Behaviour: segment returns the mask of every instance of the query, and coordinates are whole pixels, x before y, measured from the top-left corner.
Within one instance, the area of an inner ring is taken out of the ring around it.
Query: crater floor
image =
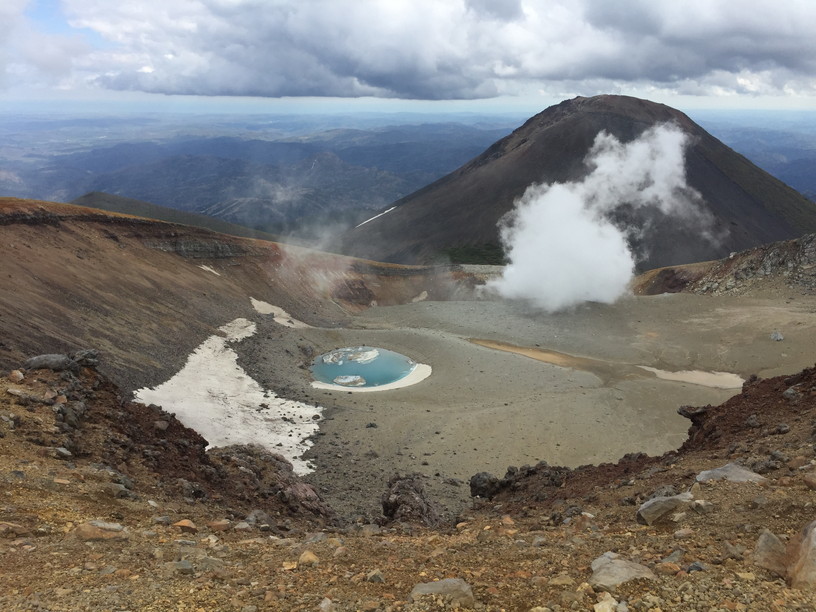
[[[630,452],[658,454],[680,446],[690,423],[676,413],[681,405],[718,404],[739,391],[664,379],[638,365],[670,373],[691,370],[729,372],[746,378],[753,374],[766,377],[795,372],[813,364],[812,342],[816,335],[816,298],[792,293],[787,296],[757,298],[679,294],[627,298],[613,305],[588,304],[566,313],[546,314],[517,303],[494,301],[426,302],[368,309],[342,329],[284,329],[270,321],[262,324],[260,333],[237,347],[242,364],[254,378],[300,399],[323,405],[326,417],[306,457],[318,469],[308,477],[335,508],[349,517],[378,517],[379,500],[388,478],[397,472],[425,473],[431,494],[454,516],[469,499],[468,478],[481,470],[503,475],[507,467],[544,462],[572,467],[615,460]],[[362,395],[310,388],[308,357],[340,346],[375,345],[397,351],[433,368],[433,375],[415,386]],[[478,344],[472,339],[509,344],[564,356],[563,366]],[[781,342],[770,339],[774,330],[785,336]]]

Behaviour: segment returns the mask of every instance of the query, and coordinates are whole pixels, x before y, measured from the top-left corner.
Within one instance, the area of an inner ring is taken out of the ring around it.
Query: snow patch
[[[367,364],[372,362],[378,358],[380,354],[377,349],[366,349],[360,347],[358,348],[345,348],[332,351],[322,356],[322,361],[327,364],[343,365],[346,360],[361,364]]]
[[[211,267],[207,265],[199,265],[198,267],[204,270],[212,273],[216,275],[217,276],[221,276],[221,274],[217,271]]]
[[[293,318],[289,313],[279,307],[254,298],[250,298],[253,307],[259,314],[268,315],[273,315],[273,320],[278,324],[293,328],[311,328],[312,326]]]
[[[397,208],[397,206],[393,206],[385,211],[374,216],[364,221],[356,226],[355,225],[355,229],[360,227],[392,211]]]
[[[157,387],[139,389],[134,395],[138,402],[161,405],[167,412],[173,412],[182,423],[198,432],[209,442],[209,446],[256,443],[287,458],[292,463],[296,473],[305,474],[314,470],[301,456],[313,444],[307,439],[316,433],[322,408],[300,402],[288,400],[262,387],[238,365],[236,352],[228,345],[250,337],[256,332],[256,324],[241,317],[218,328],[225,336],[213,335],[200,344],[188,358],[183,368],[173,377]]]
[[[355,387],[362,386],[366,385],[366,380],[362,376],[356,375],[342,375],[334,378],[333,382],[338,385],[350,387]]]

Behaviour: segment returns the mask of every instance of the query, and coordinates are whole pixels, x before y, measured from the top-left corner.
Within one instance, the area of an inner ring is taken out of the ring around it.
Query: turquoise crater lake
[[[316,381],[331,385],[336,385],[347,388],[377,387],[394,383],[411,374],[417,367],[417,363],[404,355],[386,349],[367,346],[356,346],[336,349],[317,357],[312,363],[311,372]]]

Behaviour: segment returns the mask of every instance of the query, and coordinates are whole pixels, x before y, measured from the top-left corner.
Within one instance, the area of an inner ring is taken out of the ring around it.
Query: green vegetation
[[[462,264],[489,265],[502,265],[506,264],[506,260],[503,248],[498,243],[482,243],[473,245],[461,245],[442,250],[440,253],[440,259],[444,257],[451,263]]]

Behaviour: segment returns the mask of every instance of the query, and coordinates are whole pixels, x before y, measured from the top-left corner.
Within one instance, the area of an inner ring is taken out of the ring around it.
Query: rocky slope
[[[337,610],[688,610],[809,610],[816,604],[813,537],[801,530],[813,520],[816,368],[792,377],[748,381],[742,393],[719,407],[681,409],[692,421],[689,440],[680,450],[659,457],[627,456],[618,463],[572,470],[543,465],[513,469],[491,490],[479,489],[490,477],[473,478],[471,487],[487,496],[450,524],[421,525],[434,511],[417,480],[383,493],[383,508],[390,513],[377,524],[340,526],[312,489],[298,480],[281,457],[240,446],[204,452],[204,440],[158,408],[123,402],[116,388],[93,368],[93,353],[61,361],[67,370],[27,369],[12,371],[0,382],[0,512],[0,604],[7,610]],[[752,483],[705,479],[703,471],[737,462],[752,470]],[[56,367],[52,359],[27,365]]]
[[[128,391],[164,380],[169,372],[178,370],[189,353],[228,320],[255,315],[251,297],[299,314],[307,323],[331,326],[344,322],[350,313],[373,304],[405,303],[425,291],[428,296],[443,298],[466,286],[448,270],[380,265],[282,244],[231,236],[202,229],[65,204],[0,197],[0,276],[5,284],[0,299],[0,367],[10,368],[31,354],[74,351],[91,345],[105,354],[103,369]]]
[[[684,230],[674,219],[652,219],[649,235],[640,247],[648,255],[640,269],[725,257],[727,253],[816,231],[816,210],[811,202],[720,142],[682,113],[667,106],[624,96],[604,96],[567,100],[529,119],[524,125],[451,174],[393,204],[398,208],[347,233],[342,240],[342,252],[378,260],[411,263],[426,260],[453,247],[498,245],[498,220],[513,207],[514,202],[530,184],[580,180],[588,173],[583,161],[597,134],[603,130],[626,143],[657,123],[674,122],[692,137],[686,156],[687,183],[701,194],[716,221],[713,233],[724,237],[715,243],[707,242],[694,227]],[[640,227],[647,221],[635,216],[626,222]]]
[[[686,265],[665,267],[647,272],[637,278],[634,284],[635,292],[642,295],[655,295],[660,293],[685,291],[708,295],[736,295],[764,293],[774,294],[784,287],[811,294],[816,290],[816,234],[809,234],[797,239],[773,243],[733,253],[724,259]]]

